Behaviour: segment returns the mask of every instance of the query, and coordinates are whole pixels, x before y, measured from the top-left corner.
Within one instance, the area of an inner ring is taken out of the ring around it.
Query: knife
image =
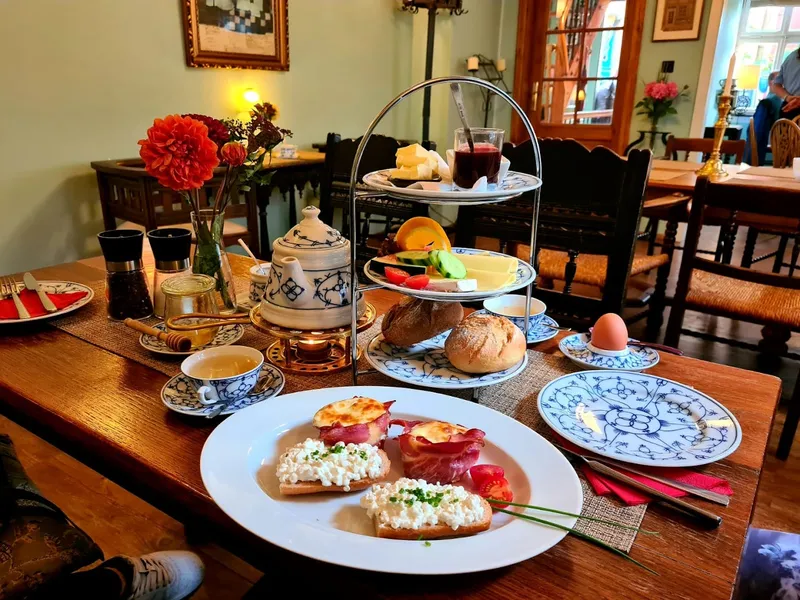
[[[30,272],[26,272],[23,276],[23,281],[26,288],[37,293],[45,309],[49,312],[54,312],[58,310],[57,308],[42,289],[40,285]]]

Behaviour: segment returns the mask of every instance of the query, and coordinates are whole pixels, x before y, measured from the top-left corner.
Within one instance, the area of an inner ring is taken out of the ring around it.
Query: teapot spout
[[[300,262],[294,257],[284,257],[282,260],[283,272],[283,279],[280,284],[280,294],[285,297],[289,305],[294,308],[302,307],[308,304],[313,297],[314,288],[308,280],[304,273]]]

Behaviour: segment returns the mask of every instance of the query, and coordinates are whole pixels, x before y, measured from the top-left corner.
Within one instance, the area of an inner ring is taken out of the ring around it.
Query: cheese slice
[[[467,428],[457,425],[445,422],[437,421],[432,421],[419,424],[410,430],[410,435],[423,437],[433,443],[439,443],[448,441],[452,435],[464,433],[467,431]]]
[[[491,291],[500,289],[509,285],[513,284],[516,279],[516,270],[512,273],[507,272],[487,271],[467,267],[466,279],[476,279],[478,291]]]
[[[342,426],[348,426],[369,423],[385,414],[387,410],[383,403],[373,399],[365,397],[356,396],[349,399],[342,400],[329,404],[317,411],[313,418],[313,426],[318,427],[328,427],[336,423]]]
[[[397,167],[410,167],[421,164],[428,164],[429,158],[431,158],[429,152],[416,142],[415,144],[400,148],[396,152],[396,163]]]
[[[412,166],[404,166],[390,171],[390,177],[393,179],[416,180],[429,180],[433,178],[433,172],[430,166],[426,164],[417,164]]]
[[[486,254],[476,254],[472,255],[462,254],[458,254],[457,257],[465,266],[468,270],[473,269],[483,271],[499,273],[516,273],[518,262],[516,258],[509,256],[498,256]]]

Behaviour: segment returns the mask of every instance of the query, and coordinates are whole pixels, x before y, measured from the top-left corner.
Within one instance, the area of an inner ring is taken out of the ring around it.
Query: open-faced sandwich
[[[404,429],[398,440],[402,458],[405,477],[443,484],[458,481],[477,461],[484,443],[485,433],[479,429],[469,429],[462,426],[440,421],[431,421],[427,422],[394,420],[393,424],[403,425]]]
[[[356,396],[349,399],[341,400],[327,405],[318,410],[313,418],[313,424],[319,431],[319,438],[330,446],[339,442],[360,444],[364,443],[376,445],[381,444],[385,440],[390,422],[390,414],[389,409],[394,401],[383,403],[373,399],[365,397]]]
[[[476,494],[470,492],[459,486],[431,484],[421,479],[402,478],[393,483],[376,484],[361,498],[361,505],[373,521],[377,537],[410,540],[472,535],[490,528],[492,516],[492,509],[488,502]]]
[[[362,490],[384,479],[389,472],[391,464],[388,457],[384,451],[371,444],[363,443],[358,444],[338,442],[330,447],[321,440],[309,438],[286,450],[280,457],[276,474],[280,482],[280,493],[286,495],[297,495],[327,492],[348,492]]]

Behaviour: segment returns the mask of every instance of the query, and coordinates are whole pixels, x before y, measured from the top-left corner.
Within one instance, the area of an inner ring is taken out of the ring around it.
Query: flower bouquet
[[[658,125],[658,121],[665,116],[678,113],[673,104],[681,98],[688,95],[689,86],[685,85],[680,90],[675,82],[667,81],[664,78],[645,84],[644,97],[637,103],[634,108],[639,109],[636,113],[638,115],[644,115],[651,121],[651,131],[656,132]]]
[[[269,168],[272,149],[292,132],[274,126],[272,120],[278,115],[275,107],[269,103],[255,104],[247,124],[235,119],[218,120],[204,115],[193,114],[168,116],[163,119],[156,119],[147,132],[147,138],[139,141],[141,157],[149,174],[156,178],[161,185],[181,194],[191,209],[196,242],[192,271],[215,277],[221,310],[235,311],[236,302],[231,269],[222,241],[225,210],[230,202],[232,194],[250,190],[252,185],[264,185],[269,183],[273,173]],[[200,191],[215,174],[215,169],[221,164],[224,168],[221,181],[208,207],[202,206]]]

